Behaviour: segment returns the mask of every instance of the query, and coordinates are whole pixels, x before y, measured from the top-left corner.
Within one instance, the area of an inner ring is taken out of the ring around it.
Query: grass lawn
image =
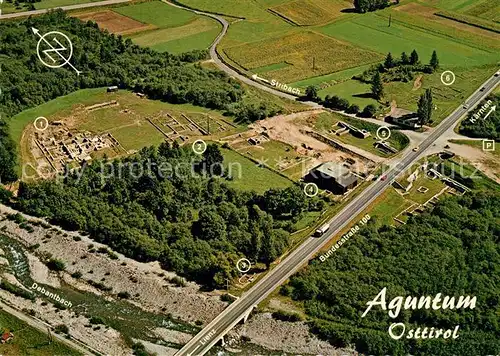
[[[141,22],[151,24],[161,28],[172,27],[178,27],[196,19],[198,16],[188,11],[174,7],[159,1],[153,1],[149,2],[145,2],[116,8],[114,11]]]
[[[368,211],[369,214],[377,219],[377,223],[379,226],[384,225],[394,225],[395,221],[392,219],[396,216],[402,211],[412,205],[412,203],[406,200],[392,188],[390,188],[385,192],[376,200],[377,204],[373,205],[372,209]]]
[[[249,156],[256,160],[264,162],[268,166],[277,171],[281,171],[292,179],[297,177],[295,173],[293,177],[288,174],[292,172],[297,173],[291,166],[297,163],[298,171],[302,172],[299,176],[299,178],[306,174],[303,171],[300,161],[307,157],[297,154],[296,151],[291,146],[279,141],[272,140],[261,144],[258,146],[249,146],[239,151],[246,156]],[[283,168],[290,166],[290,170],[283,170]]]
[[[316,86],[320,88],[326,83],[331,83],[335,84],[337,83],[341,83],[350,79],[355,75],[357,75],[368,69],[372,65],[365,65],[356,67],[344,70],[321,76],[314,77],[300,81],[296,82],[290,84],[291,86],[305,89],[308,86],[312,85]]]
[[[195,14],[191,12],[174,7],[159,1],[151,1],[120,7],[113,10],[118,13],[143,23],[154,25],[157,29],[131,35],[130,37],[136,44],[154,49],[160,52],[179,53],[197,49],[207,49],[215,39],[221,30],[221,25],[216,21],[207,17]]]
[[[241,190],[254,191],[258,193],[262,193],[270,189],[276,189],[289,187],[294,183],[290,180],[283,177],[269,169],[264,167],[259,167],[256,163],[251,160],[232,150],[222,148],[221,150],[224,157],[224,166],[230,173],[234,180],[228,180],[227,184],[232,187]]]
[[[433,196],[441,191],[445,186],[442,182],[438,179],[433,180],[425,176],[424,172],[420,172],[420,174],[416,181],[414,182],[412,187],[408,195],[405,195],[405,199],[411,200],[413,202],[417,203],[422,204],[429,200]],[[419,192],[418,189],[420,187],[425,187],[429,189],[427,192],[423,193]]]
[[[374,99],[370,97],[371,95],[371,85],[355,80],[351,79],[335,85],[334,85],[318,91],[319,96],[323,98],[327,95],[333,96],[333,94],[346,99],[352,104],[356,104],[362,109],[369,104],[373,104],[378,106],[378,102]]]
[[[67,356],[82,355],[81,353],[76,351],[57,341],[53,341],[50,345],[46,333],[43,333],[27,324],[19,319],[0,309],[0,331],[11,331],[14,335],[14,339],[5,344],[0,345],[0,353],[6,356],[13,355],[29,355],[44,356],[63,355]]]
[[[441,74],[444,69],[439,69],[436,73],[428,75],[424,75],[422,79],[422,86],[415,91],[413,82],[404,83],[400,82],[393,82],[384,85],[385,95],[385,100],[390,101],[395,100],[398,106],[408,110],[417,111],[417,103],[421,94],[428,88],[432,90],[433,96],[433,102],[437,109],[432,113],[433,126],[439,123],[456,109],[460,105],[488,78],[496,71],[496,65],[486,65],[481,67],[469,68],[463,67],[449,68],[456,74],[456,80],[454,84],[450,86],[443,85],[440,78]]]
[[[36,9],[46,9],[56,7],[72,5],[89,3],[98,1],[102,1],[100,0],[43,0],[39,2],[35,2],[34,5]]]
[[[45,9],[64,6],[82,4],[94,2],[103,0],[42,0],[38,2],[33,2],[35,9]],[[20,3],[18,7],[15,6],[14,1],[4,1],[0,6],[2,10],[2,14],[6,14],[10,13],[19,12],[30,11],[24,3]]]

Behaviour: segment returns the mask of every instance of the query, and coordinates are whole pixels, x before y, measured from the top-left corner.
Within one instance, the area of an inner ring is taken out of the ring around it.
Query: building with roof
[[[343,194],[357,186],[358,182],[358,177],[352,173],[349,169],[341,164],[333,162],[327,162],[317,166],[310,171],[304,178],[305,181],[317,184],[319,188],[330,191],[337,194]]]
[[[412,129],[416,129],[421,127],[419,118],[417,113],[400,108],[397,108],[392,111],[390,115],[386,117],[386,121],[396,124],[403,127],[407,127]]]

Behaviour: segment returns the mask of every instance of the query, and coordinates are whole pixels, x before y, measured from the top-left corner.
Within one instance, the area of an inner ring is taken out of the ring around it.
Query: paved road
[[[10,19],[22,17],[26,17],[34,15],[38,15],[46,13],[51,10],[60,9],[67,11],[71,10],[80,9],[111,5],[116,4],[128,2],[131,0],[104,0],[106,1],[101,1],[81,4],[64,6],[47,9],[34,10],[30,11],[14,13],[2,15],[0,16],[0,20],[6,19]]]
[[[175,354],[179,356],[204,355],[214,345],[254,307],[285,281],[313,257],[327,242],[333,238],[357,216],[365,210],[391,183],[398,175],[413,164],[442,134],[455,125],[468,110],[460,106],[438,126],[432,132],[420,145],[419,151],[407,153],[396,166],[386,173],[387,179],[379,180],[368,188],[359,196],[352,201],[338,214],[330,222],[330,230],[321,238],[309,238],[298,248],[242,296],[228,307],[180,350]],[[483,84],[485,91],[477,91],[466,100],[470,111],[500,83],[500,77],[492,77]]]
[[[38,330],[43,333],[47,333],[47,327],[53,328],[48,324],[44,323],[44,322],[37,319],[30,317],[19,311],[7,305],[0,301],[0,309],[1,309],[23,321],[32,327],[36,328]],[[92,355],[92,353],[78,344],[56,333],[52,332],[52,336],[60,342],[86,355]]]

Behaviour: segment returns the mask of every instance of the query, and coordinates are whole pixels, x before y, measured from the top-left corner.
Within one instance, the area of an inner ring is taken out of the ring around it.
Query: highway
[[[491,76],[482,86],[483,91],[477,90],[466,100],[467,110],[462,105],[438,125],[420,145],[418,150],[408,152],[397,165],[385,173],[387,178],[383,180],[379,179],[351,202],[338,214],[330,222],[330,230],[320,238],[309,238],[301,246],[297,248],[284,260],[238,299],[229,306],[201,331],[186,344],[181,350],[176,353],[177,356],[198,356],[203,355],[208,351],[255,306],[263,300],[312,258],[326,244],[332,239],[356,217],[361,213],[380,195],[390,186],[393,179],[419,159],[428,148],[445,132],[456,124],[464,114],[471,110],[500,84],[500,77]]]

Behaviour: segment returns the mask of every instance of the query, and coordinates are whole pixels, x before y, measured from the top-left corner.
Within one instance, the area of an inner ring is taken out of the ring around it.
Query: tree
[[[407,52],[402,52],[401,57],[401,62],[404,66],[405,65],[410,63],[410,60],[407,54],[405,53]]]
[[[393,68],[395,66],[395,62],[392,56],[391,52],[389,52],[386,57],[384,64],[384,67],[387,69]]]
[[[372,93],[373,97],[377,100],[379,100],[383,97],[384,93],[383,85],[380,73],[376,72],[373,78],[371,88]]]
[[[439,67],[439,61],[438,59],[436,50],[434,50],[431,57],[429,65],[435,70]]]
[[[209,144],[203,154],[203,159],[202,166],[205,171],[211,175],[215,175],[218,176],[222,175],[223,171],[223,164],[224,158],[222,154],[218,145],[214,144]]]
[[[420,120],[420,125],[424,125],[430,122],[432,114],[433,106],[432,97],[432,93],[431,89],[426,89],[426,91],[421,95],[419,100],[418,105],[417,113]]]
[[[219,238],[226,238],[226,226],[225,222],[220,215],[219,215],[214,207],[205,207],[200,210],[199,217],[198,221],[193,224],[193,234],[201,239],[206,240],[213,240]]]
[[[316,86],[310,85],[312,86],[308,86],[305,91],[305,98],[311,101],[318,101],[318,90]]]
[[[365,13],[369,11],[373,11],[387,7],[389,4],[389,0],[354,0],[354,6],[357,12],[361,13]]]
[[[417,50],[413,50],[410,56],[410,64],[414,65],[418,64],[419,60],[419,57],[417,52],[415,51]]]
[[[354,6],[357,12],[362,13],[369,11],[369,0],[354,0]]]

